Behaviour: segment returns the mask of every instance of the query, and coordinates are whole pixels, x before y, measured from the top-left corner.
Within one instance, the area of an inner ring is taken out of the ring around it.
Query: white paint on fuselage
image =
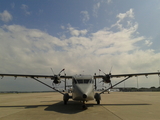
[[[94,100],[94,84],[93,80],[94,81],[91,75],[78,75],[77,77],[77,75],[73,77],[73,88],[72,95],[72,99],[78,101],[85,101]],[[85,98],[82,96],[84,95],[88,96]],[[87,81],[88,79],[88,83]]]

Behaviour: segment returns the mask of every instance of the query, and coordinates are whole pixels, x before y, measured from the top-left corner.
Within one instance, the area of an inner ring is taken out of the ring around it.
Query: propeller
[[[111,77],[112,73],[111,75],[112,68],[112,66],[109,73],[110,74],[107,74],[100,69],[98,70],[104,73],[106,75],[102,77],[104,78],[101,78],[104,80],[101,82],[108,83],[111,85],[111,89],[112,88]]]
[[[60,76],[61,72],[62,72],[66,69],[62,69],[59,73],[58,75],[54,74],[53,69],[51,67],[52,74],[53,72],[53,77],[50,79],[54,81],[53,82],[52,85],[61,83]]]

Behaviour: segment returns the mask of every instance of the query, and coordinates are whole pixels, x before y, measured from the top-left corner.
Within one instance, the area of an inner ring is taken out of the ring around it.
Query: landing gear
[[[64,105],[66,105],[68,101],[64,100]]]
[[[84,110],[88,108],[87,107],[84,103],[84,105],[82,105],[82,107]]]
[[[88,108],[87,107],[85,103],[85,101],[83,101],[83,103],[82,107],[84,110]]]
[[[64,105],[66,105],[70,97],[68,93],[65,93],[63,97]]]
[[[101,97],[100,94],[96,93],[95,93],[94,97],[98,105],[99,104],[100,104]]]
[[[100,100],[96,100],[98,105],[99,103],[100,105]]]

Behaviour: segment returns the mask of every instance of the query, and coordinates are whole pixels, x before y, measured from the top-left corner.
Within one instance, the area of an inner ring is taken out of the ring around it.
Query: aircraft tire
[[[99,105],[100,104],[100,100],[97,100],[97,104]]]
[[[96,92],[94,97],[97,102],[97,104],[100,104],[101,97],[100,94],[97,93]]]
[[[66,105],[69,99],[69,94],[67,93],[65,93],[63,97],[64,104]]]
[[[67,101],[64,101],[64,105],[67,105]]]
[[[87,107],[84,103],[82,106],[82,107],[84,110],[88,108]]]

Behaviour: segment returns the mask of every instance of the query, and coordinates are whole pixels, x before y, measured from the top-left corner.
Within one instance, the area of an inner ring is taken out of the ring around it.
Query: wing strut
[[[64,93],[52,87],[41,81],[33,77],[30,77],[33,79],[39,82],[52,89],[64,95]]]
[[[99,93],[100,94],[101,94],[114,87],[123,82],[131,77],[132,76],[128,76],[128,77],[119,82],[114,85],[113,85],[110,87],[106,89]]]

